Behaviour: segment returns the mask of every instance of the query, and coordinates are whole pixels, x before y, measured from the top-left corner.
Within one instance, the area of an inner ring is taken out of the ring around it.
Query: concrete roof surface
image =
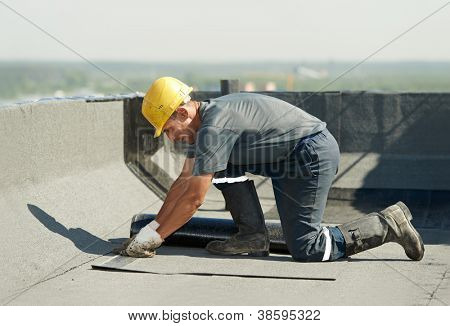
[[[102,262],[106,257],[84,254],[77,263],[69,265],[37,284],[18,291],[19,296],[8,303],[14,305],[447,305],[450,301],[450,284],[448,273],[450,262],[450,249],[444,245],[427,245],[425,258],[420,262],[413,262],[408,260],[398,245],[388,244],[373,250],[359,254],[347,260],[321,264],[289,263],[290,256],[272,255],[264,259],[268,268],[261,275],[286,274],[285,270],[286,264],[297,264],[298,275],[335,276],[337,281],[279,279],[221,276],[202,276],[174,274],[166,274],[166,269],[179,261],[179,248],[174,247],[163,250],[164,259],[152,258],[145,261],[140,265],[151,265],[165,261],[165,265],[159,267],[159,274],[103,271],[91,269],[91,263]],[[202,266],[196,270],[210,270],[223,273],[219,266],[238,261],[243,270],[257,270],[261,259],[233,258],[217,258],[203,259],[201,249],[191,249],[188,256],[183,256],[183,264],[188,272],[194,266]],[[180,266],[175,272],[185,269]]]

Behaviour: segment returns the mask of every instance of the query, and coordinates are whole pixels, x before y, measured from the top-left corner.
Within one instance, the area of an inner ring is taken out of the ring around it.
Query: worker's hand
[[[137,236],[133,236],[122,243],[120,247],[116,248],[114,248],[112,252],[117,255],[128,256],[130,256],[127,252],[126,250],[130,244],[135,238]],[[149,258],[153,257],[156,253],[154,249],[150,251],[146,251],[139,253],[141,254],[135,253],[131,256],[133,257],[140,258]]]
[[[140,230],[138,234],[130,239],[128,244],[125,249],[120,252],[121,255],[139,258],[149,258],[155,256],[155,249],[161,246],[163,240],[160,236],[152,227],[153,226],[149,224]]]

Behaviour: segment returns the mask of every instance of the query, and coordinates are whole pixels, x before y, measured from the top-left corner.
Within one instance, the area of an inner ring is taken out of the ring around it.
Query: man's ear
[[[189,117],[188,112],[185,107],[178,107],[176,111],[177,113],[177,119],[178,119],[182,122],[183,122]]]

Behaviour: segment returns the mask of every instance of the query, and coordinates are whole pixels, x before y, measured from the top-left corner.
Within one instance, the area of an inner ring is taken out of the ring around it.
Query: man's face
[[[179,141],[191,144],[195,143],[196,131],[189,126],[193,119],[189,118],[187,110],[183,107],[179,107],[169,119],[163,127],[163,131],[172,142]]]

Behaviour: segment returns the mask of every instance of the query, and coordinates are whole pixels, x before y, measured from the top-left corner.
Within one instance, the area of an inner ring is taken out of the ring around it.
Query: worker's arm
[[[184,192],[188,186],[190,177],[192,176],[192,170],[194,163],[195,158],[186,158],[181,172],[179,176],[172,184],[167,194],[163,204],[159,211],[156,219],[160,224],[163,223],[163,218],[160,216],[165,216],[165,212],[172,210],[178,199]]]
[[[193,159],[188,159],[185,161],[192,160],[184,164],[187,167],[186,174],[182,174],[177,180],[179,188],[172,186],[165,201],[165,203],[158,214],[156,219],[159,224],[157,231],[163,240],[182,226],[188,221],[201,205],[210,186],[213,177],[213,173],[197,176],[192,176],[191,172],[192,170]]]
[[[148,225],[141,229],[139,233],[126,244],[126,249],[121,251],[121,254],[136,257],[152,257],[154,254],[154,250],[160,246],[165,238],[185,224],[202,204],[213,177],[213,173],[199,176],[192,176],[191,173],[194,159],[186,159],[183,169],[180,175],[171,187],[168,193],[164,203],[158,214],[156,219]]]

